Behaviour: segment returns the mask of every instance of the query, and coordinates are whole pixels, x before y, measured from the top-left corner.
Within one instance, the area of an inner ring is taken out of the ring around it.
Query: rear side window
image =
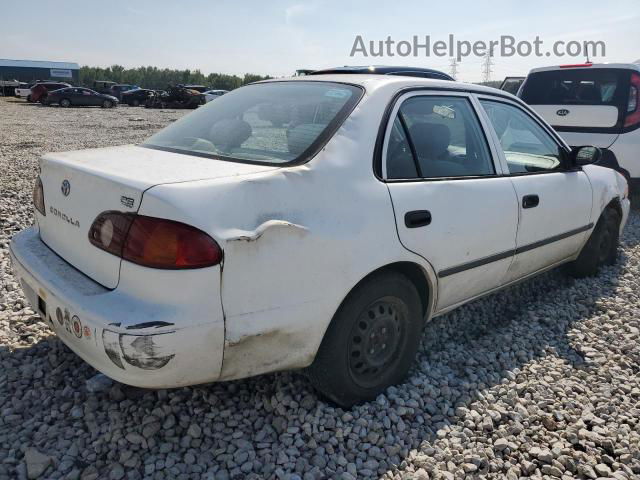
[[[143,146],[207,157],[232,160],[251,163],[283,164],[297,161],[316,149],[338,128],[360,99],[363,92],[361,88],[352,85],[324,82],[301,81],[297,82],[277,82],[249,85],[226,94],[171,125],[150,138]]]
[[[628,74],[622,70],[610,69],[597,69],[586,68],[582,69],[568,69],[538,72],[530,74],[523,86],[520,96],[527,104],[534,105],[600,105],[621,106],[625,99],[626,87]]]
[[[468,99],[459,97],[417,96],[408,99],[402,104],[394,121],[387,148],[387,178],[394,179],[464,177],[493,175],[495,171],[486,140],[478,120]],[[414,166],[410,166],[409,159],[413,160]]]

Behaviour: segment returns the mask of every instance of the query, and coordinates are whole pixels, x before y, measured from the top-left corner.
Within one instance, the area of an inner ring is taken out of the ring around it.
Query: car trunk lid
[[[69,263],[89,277],[108,288],[115,288],[118,284],[121,258],[96,248],[89,242],[88,233],[91,225],[100,213],[110,210],[137,212],[145,190],[156,185],[251,174],[273,169],[278,167],[235,163],[156,150],[131,145],[127,146],[48,154],[42,158],[40,175],[43,185],[46,215],[37,214],[41,238],[48,246]]]

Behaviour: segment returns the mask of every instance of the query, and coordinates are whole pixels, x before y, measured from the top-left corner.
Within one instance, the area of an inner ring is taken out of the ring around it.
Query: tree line
[[[95,80],[106,80],[124,84],[134,84],[142,88],[157,89],[165,89],[168,85],[187,84],[205,85],[215,89],[231,90],[252,82],[267,79],[272,77],[247,73],[243,77],[218,73],[203,74],[200,70],[194,70],[160,69],[152,66],[132,68],[129,69],[119,65],[113,65],[105,68],[99,67],[82,66],[79,71],[79,81],[81,85],[92,86]]]

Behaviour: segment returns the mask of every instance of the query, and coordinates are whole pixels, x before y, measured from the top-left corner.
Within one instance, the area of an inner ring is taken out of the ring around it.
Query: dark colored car
[[[103,80],[97,80],[93,82],[93,90],[99,93],[111,95],[111,90],[113,86],[117,84],[116,82]]]
[[[71,87],[54,91],[49,94],[46,100],[46,105],[58,104],[62,107],[79,106],[100,106],[104,108],[111,108],[119,104],[118,99],[110,95],[102,94],[86,88],[75,87]]]
[[[39,82],[31,88],[31,94],[27,98],[28,101],[33,102],[39,102],[44,103],[48,97],[51,92],[61,89],[71,87],[71,85],[67,83],[61,82]]]
[[[115,97],[119,100],[121,100],[121,97],[124,92],[126,92],[140,88],[136,85],[124,84],[116,84],[111,87],[111,91],[110,95],[114,96]]]
[[[180,84],[176,86],[178,87],[197,91],[203,93],[209,90],[210,90],[210,88],[202,85],[184,84]]]
[[[455,79],[446,73],[437,70],[426,68],[402,66],[345,66],[333,68],[313,71],[305,74],[308,75],[340,74],[371,74],[388,75],[409,76],[442,80],[455,81]]]
[[[146,89],[136,89],[121,93],[121,103],[136,107],[137,106],[144,105],[149,98],[154,94],[154,90]]]

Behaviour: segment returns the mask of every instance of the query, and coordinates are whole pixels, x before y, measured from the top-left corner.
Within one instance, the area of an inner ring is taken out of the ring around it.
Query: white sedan
[[[337,75],[266,81],[237,89],[175,122],[142,144],[44,155],[34,191],[36,225],[14,236],[10,248],[13,267],[30,302],[65,344],[98,370],[128,385],[163,388],[242,378],[279,370],[304,368],[321,394],[345,407],[375,397],[387,387],[403,380],[414,359],[425,322],[462,304],[564,263],[575,276],[592,275],[615,260],[619,236],[630,212],[626,181],[616,171],[592,165],[600,152],[591,146],[570,150],[561,138],[521,100],[497,90],[459,83],[397,76]]]

